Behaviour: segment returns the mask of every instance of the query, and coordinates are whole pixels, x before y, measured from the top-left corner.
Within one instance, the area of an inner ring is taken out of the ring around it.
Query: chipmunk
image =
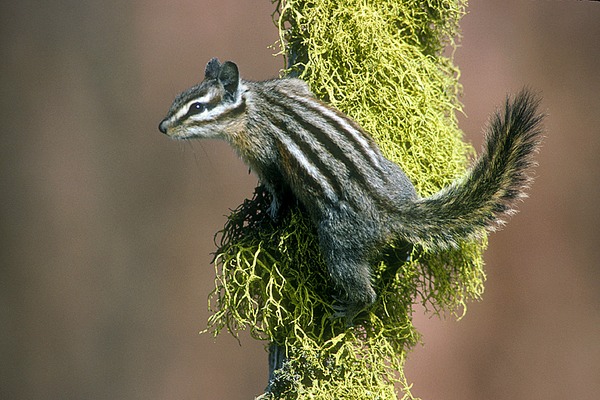
[[[371,265],[383,247],[393,241],[403,241],[433,251],[456,247],[460,242],[479,239],[486,231],[492,231],[503,224],[503,219],[515,212],[515,202],[524,197],[531,180],[526,170],[533,165],[532,155],[537,151],[542,133],[542,116],[538,111],[539,99],[528,90],[523,90],[505,103],[504,107],[492,117],[487,130],[483,152],[466,174],[430,197],[420,197],[409,179],[399,166],[384,157],[374,140],[356,122],[333,107],[317,99],[302,80],[290,78],[257,82],[241,80],[237,66],[232,62],[221,63],[215,57],[206,64],[204,81],[178,95],[165,118],[160,122],[159,131],[175,139],[219,138],[227,141],[272,194],[271,215],[276,218],[283,197],[291,195],[304,206],[317,230],[321,251],[332,279],[340,291],[343,305],[337,314],[351,319],[361,310],[375,301],[376,295],[371,279]]]

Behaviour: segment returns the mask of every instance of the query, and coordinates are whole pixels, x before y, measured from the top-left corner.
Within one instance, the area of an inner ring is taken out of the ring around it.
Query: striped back
[[[250,128],[247,134],[269,134],[272,145],[280,156],[280,167],[292,189],[301,200],[309,194],[331,204],[345,202],[353,208],[385,207],[389,211],[396,210],[396,203],[406,196],[412,197],[416,195],[411,183],[399,167],[385,158],[372,138],[352,120],[337,110],[316,99],[302,80],[287,79],[247,84],[251,91],[246,101]]]

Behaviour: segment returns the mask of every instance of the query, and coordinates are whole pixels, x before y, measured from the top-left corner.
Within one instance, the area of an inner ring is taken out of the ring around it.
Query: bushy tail
[[[480,238],[485,230],[492,231],[504,223],[503,219],[515,212],[515,203],[520,199],[527,196],[525,192],[532,180],[526,171],[535,164],[532,158],[539,146],[543,130],[541,124],[543,117],[538,111],[539,99],[528,90],[524,89],[512,99],[507,98],[504,109],[496,112],[489,124],[483,151],[471,170],[462,178],[430,197],[400,205],[400,220],[396,230],[401,238],[413,244],[418,244],[430,249],[454,247],[460,241]]]

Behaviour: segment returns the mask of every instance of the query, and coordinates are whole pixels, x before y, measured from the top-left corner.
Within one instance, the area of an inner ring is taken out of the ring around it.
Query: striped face
[[[225,135],[223,122],[230,121],[243,107],[242,97],[243,87],[240,83],[239,75],[236,64],[227,62],[222,65],[215,59],[211,59],[206,68],[204,81],[180,94],[175,100],[168,113],[159,126],[160,131],[175,139],[204,138],[217,138]]]

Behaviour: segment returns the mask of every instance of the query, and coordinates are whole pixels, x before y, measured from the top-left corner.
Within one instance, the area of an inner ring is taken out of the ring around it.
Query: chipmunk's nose
[[[168,123],[167,119],[165,119],[160,122],[159,127],[160,132],[163,132],[161,133],[166,134],[167,133]]]

